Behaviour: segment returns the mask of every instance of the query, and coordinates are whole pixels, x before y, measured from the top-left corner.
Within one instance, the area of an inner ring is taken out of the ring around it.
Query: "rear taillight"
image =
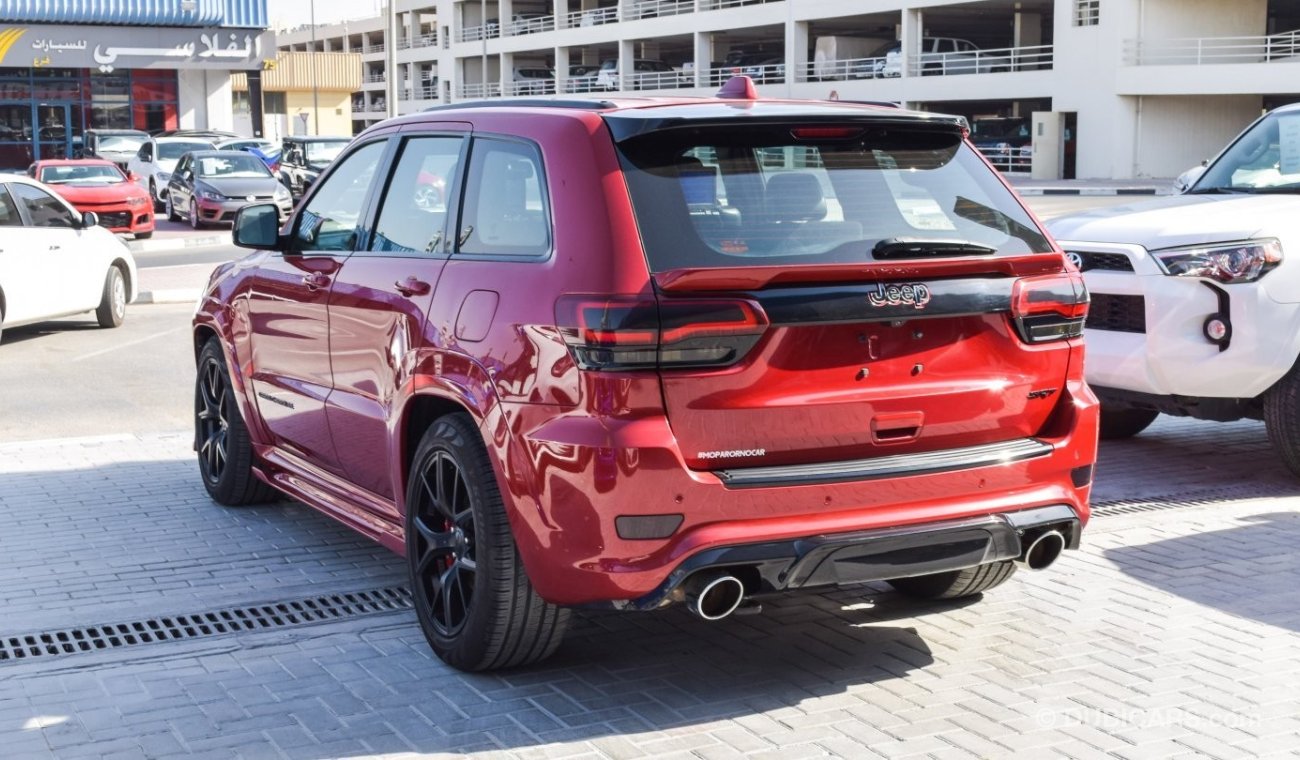
[[[1081,336],[1088,308],[1089,296],[1081,275],[1073,272],[1054,275],[1024,278],[1015,282],[1012,293],[1011,313],[1021,338],[1029,343],[1041,343]]]
[[[556,306],[557,326],[576,363],[581,369],[615,371],[643,369],[727,366],[740,360],[758,341],[769,325],[766,316],[758,305],[749,301],[728,299],[657,300],[636,296],[603,296],[574,295],[561,297]]]

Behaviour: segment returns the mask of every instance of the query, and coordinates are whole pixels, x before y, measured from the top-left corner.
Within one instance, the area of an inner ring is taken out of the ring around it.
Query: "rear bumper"
[[[698,553],[680,564],[660,587],[643,597],[615,607],[640,610],[652,609],[683,599],[686,580],[698,573],[723,570],[740,578],[746,587],[746,596],[790,590],[895,579],[964,569],[1020,556],[1024,537],[1054,529],[1061,532],[1069,549],[1079,548],[1081,525],[1080,517],[1069,505],[1056,505],[964,519],[842,534],[820,535],[785,541],[721,547]]]
[[[846,462],[848,472],[817,473],[800,481],[784,480],[785,472],[757,472],[759,482],[727,483],[728,473],[688,469],[671,428],[661,415],[622,421],[606,417],[555,416],[553,408],[503,404],[483,423],[486,431],[518,430],[522,436],[485,435],[500,476],[499,484],[529,578],[542,598],[561,605],[641,608],[659,603],[664,590],[677,587],[683,570],[693,572],[717,560],[717,551],[758,551],[755,547],[857,544],[856,534],[903,530],[914,557],[893,564],[918,564],[917,573],[926,573],[927,538],[940,538],[952,522],[972,520],[1008,524],[1008,515],[1044,507],[1067,508],[1075,525],[1069,542],[1074,543],[1089,517],[1088,502],[1097,443],[1097,399],[1080,378],[1071,376],[1048,428],[1031,441],[1041,445],[1030,455],[992,461],[980,457],[912,468],[867,472],[867,462]],[[976,564],[1007,557],[1009,540],[987,539],[976,557],[942,555],[943,561]],[[787,552],[778,548],[771,556],[788,564],[811,549]],[[840,583],[877,579],[882,576],[849,576]],[[772,589],[791,587],[788,581],[767,581]],[[890,571],[887,577],[903,577],[910,571]],[[1005,532],[985,527],[984,533]]]

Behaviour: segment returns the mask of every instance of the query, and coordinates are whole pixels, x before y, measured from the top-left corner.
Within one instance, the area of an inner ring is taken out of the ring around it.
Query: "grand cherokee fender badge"
[[[923,309],[932,299],[931,292],[927,285],[920,283],[890,284],[877,283],[876,290],[868,294],[868,301],[874,307],[900,306],[909,305],[916,309]]]

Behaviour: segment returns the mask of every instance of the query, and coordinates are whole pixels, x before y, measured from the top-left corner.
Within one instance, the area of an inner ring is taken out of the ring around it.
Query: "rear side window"
[[[41,189],[33,186],[14,183],[10,189],[26,208],[33,227],[74,228],[80,220],[53,196]]]
[[[420,137],[406,140],[387,189],[370,249],[377,251],[411,254],[430,254],[440,251],[445,231],[448,195],[459,165],[463,139],[459,137]]]
[[[502,140],[477,138],[472,145],[462,213],[456,241],[458,254],[474,255],[536,257],[546,255],[550,249],[550,224],[541,157],[537,148],[530,144]]]
[[[652,272],[687,267],[836,263],[872,260],[872,249],[882,241],[903,238],[968,242],[1008,255],[1051,251],[1046,238],[1013,196],[954,130],[916,125],[856,124],[821,127],[754,125],[654,132],[619,143],[621,158]]]
[[[0,226],[22,226],[23,223],[17,208],[12,198],[7,190],[2,186],[0,186]]]

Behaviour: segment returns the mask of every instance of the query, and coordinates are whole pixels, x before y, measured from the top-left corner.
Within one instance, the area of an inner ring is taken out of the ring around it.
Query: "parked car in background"
[[[1010,61],[1004,56],[982,56],[979,47],[967,40],[943,37],[924,37],[918,61],[921,75],[986,73],[1005,69]],[[878,65],[877,76],[896,77],[901,75],[903,63],[901,41],[897,41],[872,56],[884,59]]]
[[[622,89],[639,90],[673,88],[694,83],[690,75],[675,69],[666,62],[656,59],[636,59],[633,63],[633,71],[625,89],[619,81],[618,63],[617,59],[610,59],[602,62],[596,81],[599,88],[609,91]]]
[[[196,129],[175,129],[150,132],[153,137],[188,137],[201,139],[215,144],[222,141],[241,138],[242,136],[236,133],[220,130]]]
[[[265,149],[253,147],[246,149],[247,152],[259,158],[278,179],[280,176],[280,158],[282,150],[280,145],[275,145]]]
[[[119,169],[116,163],[101,159],[79,159],[75,160],[45,160],[36,162],[29,168],[28,175],[46,185],[82,213],[95,212],[99,225],[117,233],[130,233],[140,240],[151,237],[155,227],[154,212],[149,194]]]
[[[128,167],[131,159],[149,138],[148,134],[140,130],[124,129],[87,129],[83,134],[82,157],[103,159],[115,163],[125,171]]]
[[[1050,228],[1082,270],[1094,300],[1087,323],[1088,379],[1102,401],[1101,433],[1106,439],[1137,435],[1162,413],[1211,420],[1262,419],[1274,451],[1292,472],[1300,475],[1300,156],[1295,140],[1300,121],[1299,104],[1280,107],[1253,123],[1228,146],[1181,195],[1056,218]]]
[[[350,142],[352,138],[339,136],[294,136],[284,138],[281,148],[279,176],[280,180],[291,192],[295,198],[303,194]]]
[[[155,211],[162,209],[171,175],[178,161],[185,153],[196,150],[209,150],[215,148],[212,142],[190,137],[152,137],[140,147],[135,156],[128,163],[128,173],[135,176],[135,181],[148,190]]]
[[[127,304],[134,300],[138,282],[135,262],[124,242],[99,224],[94,212],[83,213],[36,180],[19,175],[0,175],[0,225],[5,231],[0,249],[0,340],[5,328],[93,311],[101,327],[117,327],[125,320]]]
[[[552,69],[540,67],[524,67],[515,69],[513,73],[514,89],[515,93],[523,95],[544,94],[555,94],[555,76]]]
[[[972,119],[970,140],[1000,171],[1011,171],[1026,172],[1032,168],[1032,139],[1030,118],[1026,117],[986,117]]]
[[[216,150],[229,150],[248,151],[252,148],[262,151],[273,149],[277,147],[277,143],[273,141],[261,138],[236,138],[219,141],[215,143]]]
[[[1084,382],[1081,331],[1088,300],[1079,274],[964,137],[963,118],[858,104],[759,99],[741,76],[717,98],[636,99],[570,106],[457,104],[375,125],[355,139],[281,225],[274,205],[246,206],[235,219],[235,244],[264,252],[214,270],[195,312],[195,441],[199,479],[215,502],[237,506],[288,494],[404,554],[417,619],[435,653],[465,671],[513,667],[541,660],[557,648],[573,606],[642,611],[679,603],[711,621],[777,592],[886,580],[901,592],[929,599],[972,598],[1005,582],[1019,566],[1041,569],[1081,541],[1096,454],[1096,401]],[[456,189],[440,207],[417,204],[424,175],[437,175]],[[449,120],[466,124],[464,131],[438,131]]]
[[[600,70],[599,65],[579,64],[570,64],[569,73],[565,85],[565,91],[571,93],[581,93],[592,92],[603,88],[598,81]]]
[[[291,194],[256,156],[242,151],[207,150],[191,152],[182,157],[171,177],[166,198],[166,213],[169,220],[185,218],[195,230],[209,224],[231,222],[239,209],[254,203],[273,203],[280,211],[282,219],[287,218],[293,204]]]

